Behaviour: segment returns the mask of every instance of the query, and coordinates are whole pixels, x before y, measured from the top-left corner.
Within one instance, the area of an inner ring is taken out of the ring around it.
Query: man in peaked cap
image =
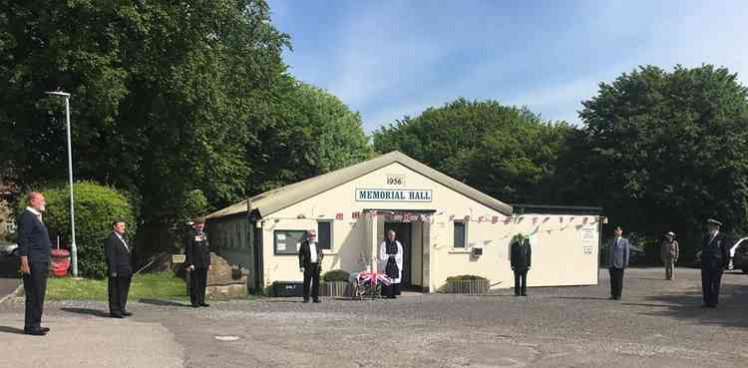
[[[701,269],[702,287],[704,307],[712,308],[716,308],[718,301],[720,285],[723,271],[727,265],[729,260],[729,249],[731,244],[728,238],[724,234],[719,231],[722,223],[714,219],[709,218],[707,222],[708,233],[703,236],[701,255]]]

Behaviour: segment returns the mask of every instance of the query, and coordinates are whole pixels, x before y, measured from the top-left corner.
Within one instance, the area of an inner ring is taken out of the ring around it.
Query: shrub
[[[332,270],[325,273],[322,278],[324,282],[349,281],[349,276],[351,275],[347,272],[343,270]]]
[[[460,276],[456,276],[448,277],[446,281],[448,283],[467,281],[487,281],[489,280],[485,278],[480,276],[472,275],[458,275]]]
[[[127,224],[129,241],[133,245],[136,232],[135,214],[133,208],[124,195],[113,188],[102,186],[92,182],[83,181],[74,184],[76,237],[79,275],[86,277],[101,278],[106,275],[106,265],[103,242],[112,233],[112,221],[121,220]],[[54,244],[56,236],[60,235],[60,244],[67,248],[70,242],[69,186],[64,184],[40,190],[46,198],[46,211],[44,215],[44,221],[48,228]],[[26,208],[27,201],[26,194],[19,203],[19,212]]]

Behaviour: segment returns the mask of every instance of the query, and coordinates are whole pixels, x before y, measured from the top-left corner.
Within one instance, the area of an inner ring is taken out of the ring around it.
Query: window
[[[466,225],[464,221],[454,221],[454,242],[453,244],[454,248],[465,248],[466,240]]]
[[[274,230],[274,255],[297,255],[301,242],[305,240],[306,230]]]
[[[321,249],[329,250],[332,249],[332,221],[318,221],[317,234],[318,245],[319,245]]]

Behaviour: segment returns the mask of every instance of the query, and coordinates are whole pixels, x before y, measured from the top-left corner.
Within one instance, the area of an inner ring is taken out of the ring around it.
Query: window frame
[[[463,220],[454,220],[452,229],[453,235],[453,240],[452,245],[453,249],[458,249],[462,250],[467,249],[468,239],[468,226],[467,221]],[[457,229],[457,224],[461,224],[463,229],[462,238],[462,244],[460,247],[457,243],[457,234],[456,227]]]
[[[325,223],[329,224],[329,243],[327,247],[319,246],[324,251],[334,251],[334,220],[325,219],[317,220],[317,241],[319,245],[321,237],[320,224]]]

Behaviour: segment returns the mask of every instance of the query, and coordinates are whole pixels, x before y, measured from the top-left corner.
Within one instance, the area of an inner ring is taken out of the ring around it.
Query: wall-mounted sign
[[[428,189],[424,190],[400,189],[356,189],[355,194],[355,201],[374,202],[432,202],[432,190]]]

